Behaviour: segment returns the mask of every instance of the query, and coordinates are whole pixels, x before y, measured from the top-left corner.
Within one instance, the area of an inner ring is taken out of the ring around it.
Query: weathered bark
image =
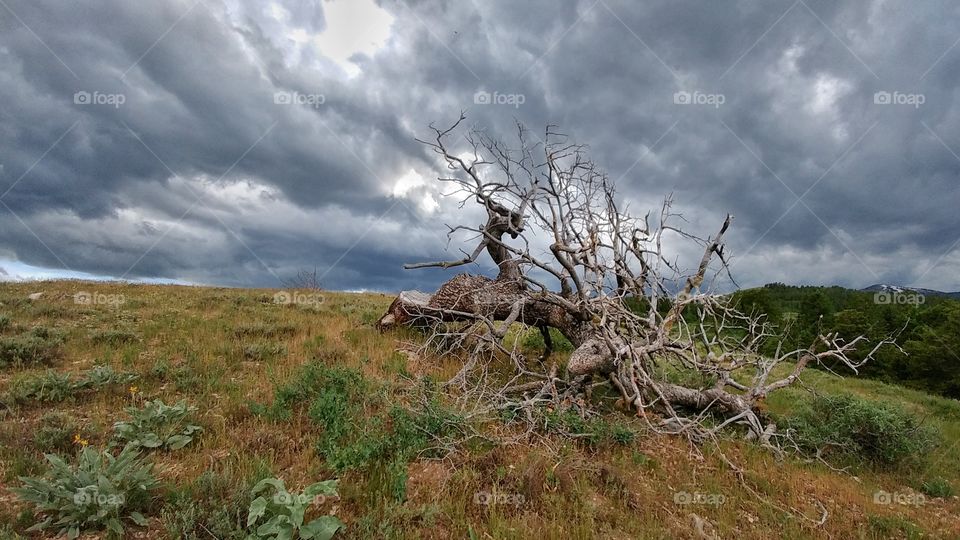
[[[577,348],[584,340],[583,324],[572,316],[562,307],[548,301],[537,299],[536,294],[522,286],[521,281],[502,276],[495,280],[482,276],[460,274],[445,283],[432,295],[418,291],[402,291],[376,324],[381,331],[397,326],[425,324],[435,321],[449,322],[478,320],[484,318],[493,321],[504,321],[509,319],[516,308],[520,306],[516,321],[526,325],[544,328],[555,327]]]

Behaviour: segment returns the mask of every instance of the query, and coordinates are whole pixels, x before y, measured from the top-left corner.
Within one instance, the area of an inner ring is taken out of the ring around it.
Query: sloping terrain
[[[107,448],[116,422],[130,419],[126,407],[141,407],[155,399],[194,406],[190,422],[202,428],[184,448],[144,450],[160,482],[144,512],[146,526],[124,522],[125,536],[145,538],[243,538],[253,484],[266,477],[281,477],[292,490],[337,477],[340,494],[309,505],[307,518],[335,513],[346,525],[337,538],[882,538],[960,538],[960,501],[941,486],[960,487],[960,402],[877,382],[807,370],[803,383],[826,394],[848,393],[903,406],[940,432],[941,442],[914,467],[885,469],[855,463],[846,471],[794,455],[783,457],[732,438],[694,448],[682,438],[649,434],[641,421],[616,408],[611,397],[604,417],[579,425],[570,418],[554,419],[581,437],[558,435],[554,422],[531,434],[503,418],[462,418],[452,398],[438,393],[439,384],[457,373],[456,361],[415,354],[418,335],[411,330],[379,334],[373,326],[393,298],[383,295],[64,282],[0,284],[0,335],[7,360],[0,361],[0,390],[4,405],[0,438],[0,535],[22,534],[35,521],[32,509],[7,490],[22,485],[18,477],[44,474],[44,452],[57,452],[72,460],[80,447]],[[799,387],[769,396],[770,414],[789,415],[810,397]],[[71,381],[94,381],[96,365],[136,377],[69,385],[49,381],[68,373]],[[934,480],[940,484],[939,497],[923,487]]]

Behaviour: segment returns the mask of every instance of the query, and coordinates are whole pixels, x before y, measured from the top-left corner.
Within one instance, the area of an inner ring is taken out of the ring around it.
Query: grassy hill
[[[695,448],[682,439],[649,433],[642,422],[610,404],[603,418],[579,427],[584,436],[574,439],[555,434],[548,425],[532,435],[497,418],[461,418],[455,403],[435,390],[458,371],[455,361],[415,355],[416,332],[379,334],[372,325],[393,298],[384,295],[328,293],[301,303],[277,304],[274,291],[73,282],[0,284],[0,393],[3,401],[0,428],[0,534],[22,534],[34,521],[32,508],[7,490],[22,485],[18,477],[44,474],[43,453],[55,452],[73,460],[80,447],[106,449],[116,422],[131,419],[126,409],[160,398],[168,405],[183,400],[196,408],[188,421],[202,428],[184,448],[143,451],[160,483],[144,506],[145,527],[124,522],[127,536],[141,538],[242,538],[253,485],[263,478],[281,477],[292,490],[337,477],[340,495],[316,501],[307,509],[307,518],[334,513],[347,525],[337,538],[712,538],[880,538],[960,538],[960,503],[948,487],[960,488],[960,402],[876,381],[808,370],[802,381],[826,394],[848,393],[904,407],[940,432],[941,442],[909,468],[888,468],[853,462],[845,473],[836,466],[794,455],[783,458],[733,438]],[[770,414],[788,416],[812,399],[805,390],[795,388],[769,396]],[[817,526],[823,507],[828,520]],[[741,482],[730,464],[742,470]]]

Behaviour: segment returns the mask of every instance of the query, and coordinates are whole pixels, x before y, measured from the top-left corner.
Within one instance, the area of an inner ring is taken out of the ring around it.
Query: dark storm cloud
[[[553,122],[591,149],[638,213],[654,207],[670,192],[696,232],[710,235],[728,210],[738,218],[728,238],[741,285],[756,285],[768,281],[837,282],[854,287],[881,280],[954,289],[957,260],[949,251],[956,239],[960,128],[956,104],[960,8],[953,3],[790,1],[701,2],[600,0],[465,3],[429,0],[379,3],[394,19],[389,38],[375,53],[350,57],[360,72],[349,77],[330,52],[303,42],[343,25],[362,30],[367,21],[331,21],[321,2],[160,1],[144,3],[103,0],[78,6],[55,1],[9,1],[0,10],[0,203],[0,249],[27,264],[125,277],[159,277],[235,285],[277,285],[279,279],[316,266],[328,287],[390,289],[438,283],[443,272],[402,272],[401,262],[444,256],[444,223],[456,220],[455,205],[432,186],[410,186],[398,192],[393,185],[410,172],[428,179],[440,173],[434,157],[415,141],[430,122],[449,123],[465,108],[471,121],[507,136],[515,118],[538,132]],[[478,91],[523,97],[522,106],[474,104]],[[923,96],[921,106],[875,103],[876,92]],[[317,106],[277,104],[277,95],[323,96]],[[676,93],[715,100],[717,104],[675,104]],[[109,101],[114,103],[75,103],[77,92]]]

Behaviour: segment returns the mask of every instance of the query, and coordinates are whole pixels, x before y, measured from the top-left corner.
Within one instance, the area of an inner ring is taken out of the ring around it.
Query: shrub
[[[921,420],[900,407],[881,402],[867,400],[848,394],[816,396],[800,406],[795,414],[784,419],[783,423],[801,450],[822,456],[834,455],[841,459],[859,461],[882,467],[892,467],[918,463],[937,443],[938,435],[935,430],[922,424]]]
[[[263,361],[275,358],[275,357],[286,354],[287,350],[284,345],[277,343],[256,343],[244,347],[243,354],[245,359],[253,361]]]
[[[133,418],[129,421],[114,423],[115,439],[135,448],[176,450],[185,447],[202,430],[200,426],[188,423],[186,418],[197,409],[189,406],[182,400],[175,405],[167,405],[158,399],[151,402],[147,402],[143,408],[129,407],[124,410]]]
[[[161,512],[160,519],[165,530],[171,540],[189,539],[196,540],[215,538],[223,540],[244,540],[248,535],[245,524],[249,506],[253,498],[249,493],[256,480],[269,475],[268,469],[256,470],[252,481],[239,477],[229,468],[220,473],[206,471],[193,481],[182,485],[171,492],[167,503]]]
[[[101,453],[89,446],[81,451],[77,465],[71,465],[56,455],[46,454],[49,469],[44,477],[21,477],[24,486],[12,490],[21,500],[33,504],[35,510],[43,519],[27,531],[54,529],[71,539],[78,537],[81,531],[107,529],[117,536],[123,535],[123,520],[128,519],[139,525],[146,525],[146,518],[138,511],[146,506],[150,498],[150,492],[159,485],[151,472],[152,466],[143,462],[134,448],[128,446],[115,457],[107,451]]]
[[[9,316],[5,314],[0,314],[0,332],[4,331],[11,326],[11,320]]]
[[[245,325],[238,326],[234,330],[234,335],[239,338],[246,337],[254,337],[271,338],[281,336],[288,336],[296,333],[298,327],[288,324],[261,324]]]
[[[263,520],[250,537],[256,538],[283,539],[300,538],[304,539],[329,540],[345,525],[336,517],[331,515],[322,516],[304,524],[306,511],[318,497],[337,496],[337,480],[330,480],[313,484],[300,493],[292,493],[287,490],[282,479],[268,478],[261,481],[252,489],[251,494],[257,497],[251,502],[248,513],[247,524],[248,529]]]
[[[42,375],[22,379],[14,383],[11,392],[11,396],[15,402],[35,401],[42,402],[59,402],[74,396],[80,391],[89,390],[98,390],[104,387],[119,384],[126,384],[138,378],[137,374],[121,372],[117,372],[108,366],[96,366],[75,381],[70,375],[49,370]]]
[[[110,329],[108,330],[99,330],[90,333],[90,340],[96,344],[120,345],[135,342],[139,340],[137,334],[129,330],[121,329]]]
[[[136,380],[140,377],[135,373],[123,372],[118,372],[109,366],[95,366],[87,372],[83,378],[76,383],[77,388],[90,389],[98,389],[109,386],[118,385],[126,385]]]
[[[414,410],[391,404],[381,389],[376,388],[356,370],[311,363],[306,366],[290,384],[277,389],[273,405],[263,409],[263,413],[275,419],[288,419],[296,404],[309,404],[309,417],[322,428],[317,444],[318,451],[335,471],[359,470],[373,473],[393,498],[400,500],[404,497],[406,488],[406,463],[439,440],[449,438],[464,421],[433,400]]]
[[[20,380],[14,383],[11,393],[15,401],[19,402],[28,401],[51,402],[59,402],[73,396],[76,388],[69,374],[63,374],[49,369],[44,374]]]
[[[936,477],[934,478],[928,479],[922,483],[920,487],[922,492],[935,498],[950,498],[953,494],[953,489],[951,484],[944,477]]]
[[[522,338],[521,344],[524,349],[537,351],[541,351],[546,347],[545,342],[540,330],[537,328],[528,328]],[[575,349],[566,337],[554,328],[550,328],[549,331],[554,351],[565,352],[570,352]]]
[[[583,418],[576,412],[571,410],[563,411],[544,411],[544,423],[546,431],[556,433],[577,439],[590,446],[596,446],[602,443],[611,443],[625,446],[631,444],[636,438],[636,432],[623,424],[607,422],[602,418]]]
[[[52,412],[42,415],[40,423],[34,435],[34,446],[43,453],[70,453],[74,445],[73,436],[80,432],[80,427],[76,419],[69,415],[61,412]]]
[[[0,337],[0,367],[35,365],[49,365],[60,356],[61,337],[47,333],[46,328],[41,331],[34,331],[26,335]]]

